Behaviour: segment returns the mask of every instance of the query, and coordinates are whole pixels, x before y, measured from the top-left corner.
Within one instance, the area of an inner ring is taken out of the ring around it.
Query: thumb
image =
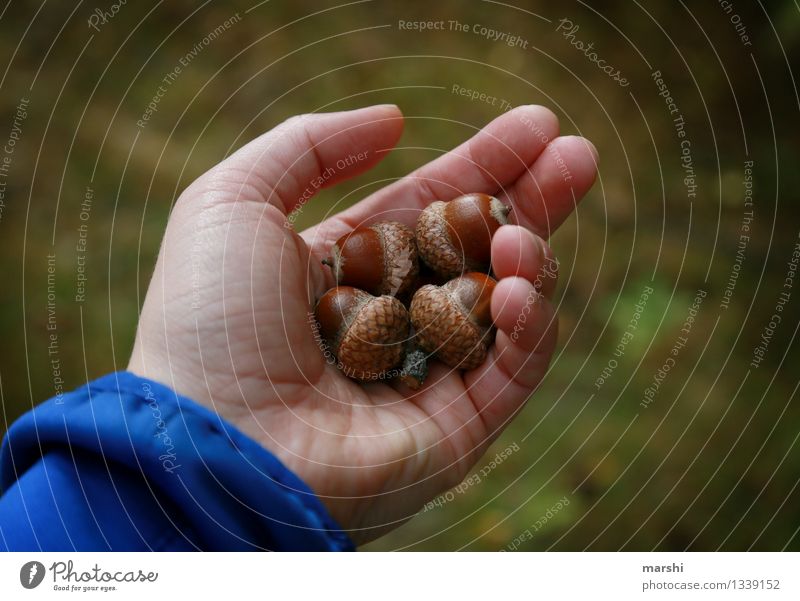
[[[275,206],[286,214],[308,201],[318,190],[368,170],[382,159],[386,151],[395,145],[403,131],[403,118],[398,106],[386,104],[372,106],[350,111],[307,114],[293,117],[247,144],[201,177],[197,184],[206,187],[210,180],[236,186],[237,197],[252,195]]]

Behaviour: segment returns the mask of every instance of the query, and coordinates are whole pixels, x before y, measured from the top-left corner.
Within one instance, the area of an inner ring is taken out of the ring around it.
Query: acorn
[[[386,372],[396,367],[401,363],[409,333],[409,318],[407,310],[398,299],[386,295],[376,297],[362,290],[348,286],[338,286],[325,293],[316,305],[315,314],[320,330],[321,337],[338,362],[340,369],[349,377],[363,381],[376,380],[386,377]]]
[[[418,254],[413,230],[400,222],[383,221],[367,226],[357,228],[337,240],[331,251],[331,257],[321,262],[331,268],[337,285],[353,286],[374,295],[385,295],[396,296],[404,294],[413,285],[419,271]]]
[[[479,271],[488,273],[490,269],[492,236],[499,227],[508,223],[510,208],[494,197],[480,193],[473,193],[458,197],[448,202],[436,201],[432,203],[422,211],[418,218],[415,235],[420,258],[436,272],[446,278],[452,278],[466,272]]]
[[[456,278],[441,286],[426,285],[419,289],[412,300],[410,310],[411,321],[416,333],[415,343],[423,350],[434,355],[449,367],[471,370],[484,362],[495,333],[491,317],[491,297],[497,281],[484,273],[472,272]]]

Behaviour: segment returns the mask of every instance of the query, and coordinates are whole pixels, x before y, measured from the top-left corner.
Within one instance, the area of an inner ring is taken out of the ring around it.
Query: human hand
[[[586,139],[559,136],[556,115],[540,106],[520,106],[495,119],[469,141],[317,226],[297,235],[286,216],[306,201],[312,192],[368,170],[397,142],[403,129],[403,116],[394,105],[380,105],[353,111],[295,117],[261,136],[207,172],[184,191],[173,209],[141,315],[129,371],[163,383],[213,410],[275,454],[319,495],[333,516],[358,544],[396,527],[417,512],[427,500],[460,482],[542,380],[557,340],[557,321],[551,300],[555,284],[552,253],[544,240],[562,223],[596,178],[596,150]],[[313,336],[310,319],[315,301],[333,284],[330,272],[319,263],[339,236],[366,222],[396,220],[412,225],[424,205],[471,192],[487,192],[513,207],[510,224],[499,229],[492,243],[492,266],[498,281],[490,306],[498,335],[486,361],[473,371],[461,372],[434,362],[424,386],[415,392],[396,382],[355,383],[327,362]]]

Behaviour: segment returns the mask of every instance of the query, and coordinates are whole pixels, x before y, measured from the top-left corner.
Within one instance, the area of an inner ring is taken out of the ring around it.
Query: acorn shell
[[[490,268],[491,239],[497,229],[508,222],[507,216],[510,209],[499,200],[489,195],[476,193],[461,196],[448,202],[438,201],[433,202],[420,213],[415,232],[420,258],[437,273],[447,278],[453,278],[463,273],[476,271],[488,272]]]
[[[350,378],[367,381],[385,378],[387,371],[399,366],[404,356],[405,345],[409,334],[409,318],[407,310],[398,299],[388,296],[374,297],[363,291],[348,286],[331,289],[320,301],[317,307],[317,318],[322,328],[322,334],[339,363],[341,370]],[[332,294],[348,297],[346,303],[331,302],[325,297]],[[328,325],[333,322],[340,324],[335,329]],[[345,288],[348,292],[347,296],[342,293]]]
[[[354,286],[375,295],[399,296],[407,292],[416,280],[419,270],[418,254],[413,230],[402,223],[390,221],[385,221],[358,228],[339,238],[331,251],[331,258],[325,261],[331,268],[338,285]]]
[[[490,322],[470,314],[476,308],[465,305],[463,290],[459,290],[462,278],[457,278],[440,287],[427,285],[419,289],[414,296],[410,309],[411,322],[416,332],[415,341],[420,348],[435,355],[438,359],[450,367],[468,370],[476,367],[483,363],[493,340],[495,331]],[[484,298],[466,294],[471,297],[470,302],[486,303]],[[488,312],[489,306],[481,306],[478,310],[482,313]]]

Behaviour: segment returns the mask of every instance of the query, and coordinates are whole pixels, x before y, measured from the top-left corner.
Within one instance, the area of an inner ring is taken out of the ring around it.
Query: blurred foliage
[[[528,531],[520,549],[799,549],[800,512],[797,381],[797,288],[758,368],[747,368],[778,299],[797,234],[798,169],[797,86],[789,65],[800,65],[798,11],[794,1],[734,2],[751,44],[744,46],[729,16],[717,2],[507,2],[323,2],[276,0],[257,6],[251,2],[129,2],[95,32],[86,23],[96,9],[108,10],[112,3],[9,3],[0,18],[0,57],[8,68],[0,81],[0,140],[9,135],[21,97],[31,99],[8,175],[0,227],[3,252],[0,379],[5,423],[54,393],[47,330],[47,255],[55,251],[58,353],[67,389],[126,364],[140,307],[172,201],[189,182],[240,145],[294,113],[345,109],[380,102],[398,103],[408,118],[401,146],[371,173],[318,195],[298,217],[303,228],[461,142],[502,110],[450,92],[454,84],[496,95],[511,104],[538,103],[552,107],[561,119],[562,133],[588,136],[601,152],[600,179],[574,215],[551,240],[561,262],[561,345],[542,387],[477,468],[512,443],[521,448],[473,485],[367,548],[376,549],[501,549]],[[698,190],[695,199],[687,198],[674,124],[650,74],[659,69],[686,120]],[[734,265],[744,209],[743,162],[754,162],[754,221],[730,307],[719,307]],[[708,291],[684,349],[647,410],[638,404],[677,339],[697,288]],[[528,39],[528,49],[513,48],[471,32],[398,30],[398,19],[477,23]],[[198,52],[167,90],[145,128],[136,126],[166,75],[211,31],[238,12],[242,19]],[[94,192],[89,224],[86,302],[74,302],[78,231],[87,186]],[[562,17],[580,26],[576,35],[632,82],[620,88],[556,30]],[[645,285],[654,288],[633,339],[618,360],[614,354]],[[613,358],[619,363],[598,391],[594,383]],[[569,504],[531,531],[562,497]]]

